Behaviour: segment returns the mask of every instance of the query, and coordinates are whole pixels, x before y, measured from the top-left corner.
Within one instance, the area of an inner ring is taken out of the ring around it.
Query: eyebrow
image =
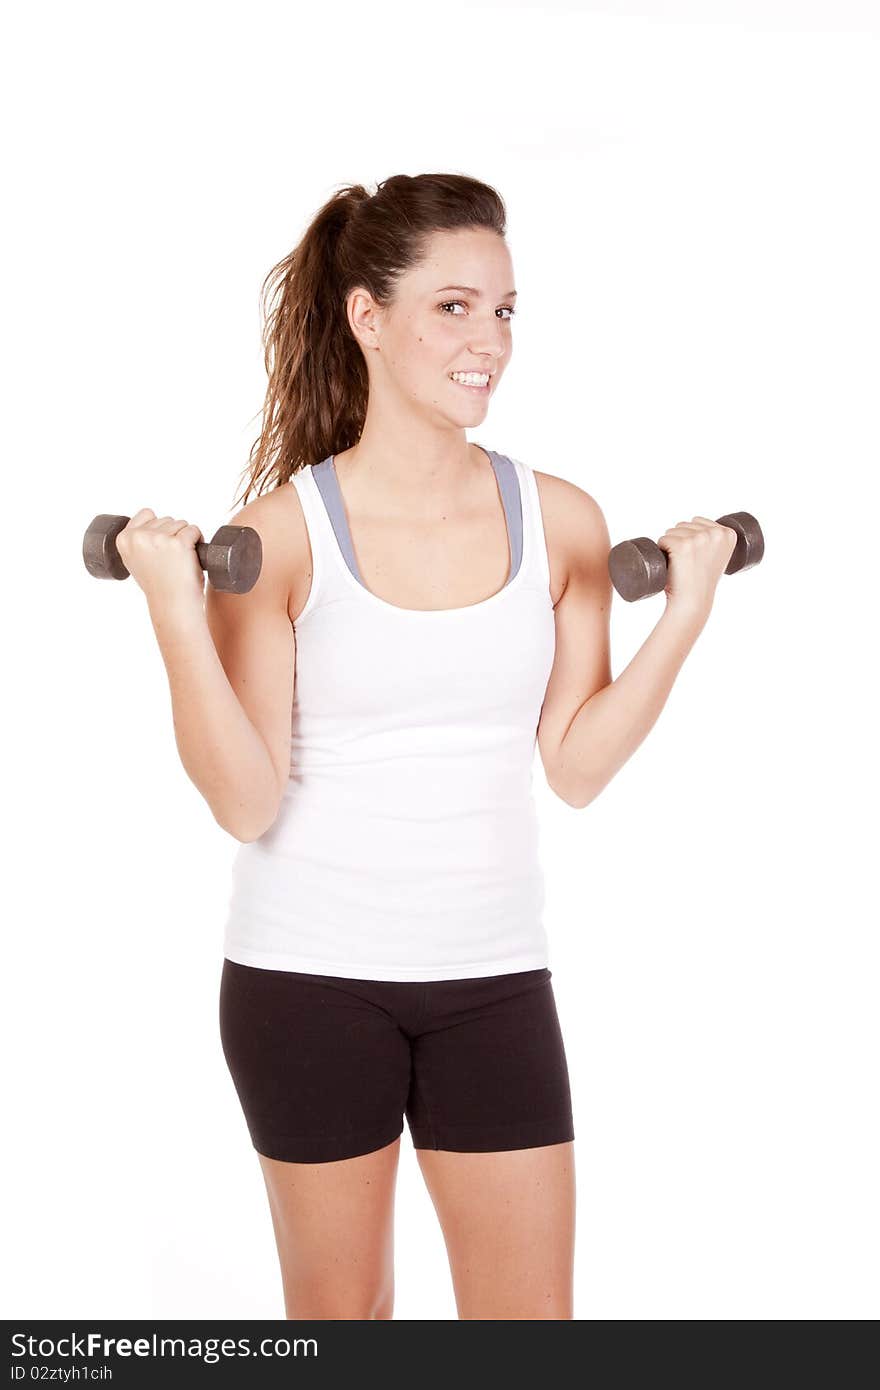
[[[457,291],[467,293],[479,298],[481,297],[481,292],[478,288],[459,285],[448,285],[435,291],[435,293],[450,291]],[[509,298],[514,298],[518,295],[516,290],[510,290],[505,297]]]

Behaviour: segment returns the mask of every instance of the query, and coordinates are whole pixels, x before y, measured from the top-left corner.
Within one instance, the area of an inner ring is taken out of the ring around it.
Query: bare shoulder
[[[551,589],[554,605],[558,602],[574,569],[586,566],[606,567],[610,544],[608,528],[600,505],[592,495],[569,480],[547,473],[534,470],[540,501],[551,571]]]
[[[296,487],[288,483],[279,485],[251,499],[230,519],[229,524],[252,527],[259,533],[263,549],[262,573],[275,590],[284,594],[292,623],[305,605],[311,584],[311,551],[305,517]]]

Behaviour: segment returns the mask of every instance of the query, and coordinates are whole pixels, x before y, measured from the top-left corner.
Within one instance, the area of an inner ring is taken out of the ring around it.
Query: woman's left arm
[[[582,809],[594,799],[636,750],[659,717],[677,675],[710,614],[715,586],[736,544],[736,533],[703,517],[674,527],[663,536],[669,568],[666,608],[651,633],[624,670],[612,681],[610,663],[610,619],[612,588],[608,567],[610,540],[603,513],[594,499],[571,483],[564,483],[564,489],[548,489],[547,526],[568,573],[565,588],[555,606],[556,652],[538,727],[538,743],[549,786],[570,806]]]

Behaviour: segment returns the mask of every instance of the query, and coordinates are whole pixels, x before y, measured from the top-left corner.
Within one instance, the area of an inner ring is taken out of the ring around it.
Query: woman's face
[[[463,428],[481,421],[512,354],[512,318],[516,299],[511,258],[505,240],[493,231],[481,228],[439,232],[430,239],[427,257],[399,280],[394,303],[383,311],[365,291],[353,290],[349,300],[349,319],[365,352],[370,379],[370,392],[401,394],[410,405],[420,405]],[[484,379],[476,387],[453,379],[453,373],[480,373]]]

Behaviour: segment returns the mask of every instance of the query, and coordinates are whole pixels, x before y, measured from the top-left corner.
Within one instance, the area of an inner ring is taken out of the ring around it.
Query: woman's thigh
[[[504,1152],[459,1152],[423,1148],[415,1152],[445,1237],[459,1319],[573,1319],[573,1285],[576,1202],[574,1145],[572,1141]]]
[[[264,1157],[297,1164],[319,1164],[363,1157],[387,1146],[401,1135],[411,1070],[410,1045],[388,1006],[383,988],[370,982],[250,967],[225,960],[221,980],[219,1019],[223,1051],[249,1127],[254,1148]]]
[[[365,1319],[391,1318],[394,1292],[394,1204],[400,1145],[400,1137],[377,1151],[346,1160],[317,1163],[284,1162],[259,1155],[270,1206],[283,1283],[286,1314],[291,1319]]]
[[[279,1255],[288,1318],[390,1318],[393,1293],[393,1221],[395,1181],[411,1067],[409,1043],[395,1020],[384,989],[367,982],[254,968],[225,960],[221,984],[220,1021],[223,1049],[263,1171]]]
[[[546,968],[500,976],[433,983],[426,990],[423,1017],[413,1050],[413,1074],[407,1112],[418,1160],[444,1233],[460,1317],[470,1319],[571,1318],[575,1227],[574,1126],[566,1054],[552,987],[552,972]]]
[[[412,1071],[406,1114],[416,1150],[496,1153],[568,1143],[575,1139],[570,1085],[564,1042],[548,967],[502,975],[430,982],[424,989],[421,1015],[415,1024],[412,1045]]]

